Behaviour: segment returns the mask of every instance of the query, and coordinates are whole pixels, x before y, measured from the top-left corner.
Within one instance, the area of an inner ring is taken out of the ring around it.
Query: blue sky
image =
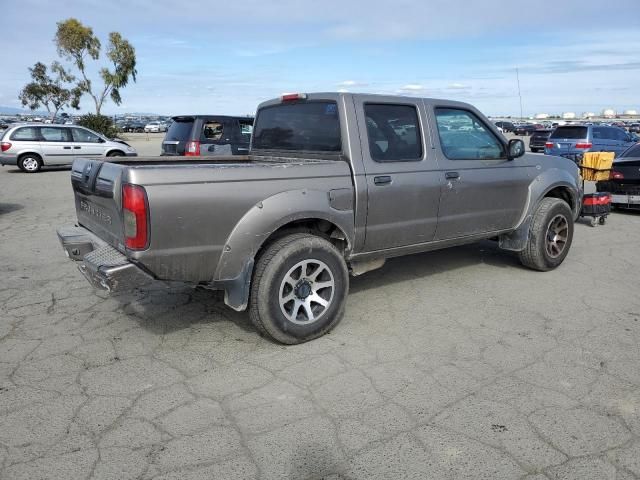
[[[597,111],[607,108],[640,110],[640,5],[638,0],[612,0],[605,2],[578,0],[523,2],[500,0],[282,0],[228,0],[222,3],[203,0],[108,0],[21,0],[17,2],[3,0],[3,16],[0,85],[0,106],[19,106],[18,91],[28,80],[27,68],[37,61],[49,63],[57,58],[53,41],[57,21],[73,16],[93,28],[104,44],[110,31],[119,31],[137,48],[139,81],[123,90],[123,104],[119,107],[110,102],[102,109],[106,114],[139,111],[167,114],[200,113],[251,114],[259,102],[286,92],[337,91],[384,93],[447,98],[470,102],[489,115],[520,113],[515,68],[519,68],[524,114]],[[82,109],[89,112],[93,107],[89,97],[83,98]]]

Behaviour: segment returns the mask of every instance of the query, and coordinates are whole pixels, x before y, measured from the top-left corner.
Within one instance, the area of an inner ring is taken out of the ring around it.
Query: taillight
[[[550,149],[553,148],[554,145],[553,142],[546,142],[545,145],[545,147]]]
[[[580,149],[589,149],[592,147],[592,143],[584,142],[582,143],[577,143],[575,144],[575,148]]]
[[[143,187],[137,185],[123,184],[122,191],[123,219],[124,226],[125,244],[127,248],[135,250],[141,250],[146,248],[148,244],[148,223],[147,219],[148,209],[148,205],[146,193]]]
[[[187,141],[185,147],[185,156],[200,156],[200,142],[198,141]]]
[[[283,94],[281,97],[281,101],[285,102],[286,101],[306,100],[307,99],[307,95],[303,93],[295,93],[291,94]]]
[[[11,148],[12,144],[9,142],[4,142],[0,143],[0,148],[2,152],[6,151]]]
[[[610,173],[610,180],[622,180],[624,179],[624,175],[622,173],[612,170]]]

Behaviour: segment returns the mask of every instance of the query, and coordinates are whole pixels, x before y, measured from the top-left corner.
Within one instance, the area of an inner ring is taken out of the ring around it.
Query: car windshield
[[[570,139],[586,139],[588,135],[588,128],[579,126],[558,126],[551,135],[551,138]]]

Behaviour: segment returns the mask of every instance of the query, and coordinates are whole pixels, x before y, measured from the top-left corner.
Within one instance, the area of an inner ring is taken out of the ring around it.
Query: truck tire
[[[285,344],[299,344],[322,336],[338,324],[344,313],[349,284],[348,270],[343,257],[336,247],[323,238],[307,233],[294,233],[286,236],[267,246],[257,261],[251,286],[249,306],[249,315],[256,328],[276,341]]]
[[[526,267],[540,271],[549,271],[559,266],[567,256],[572,242],[574,227],[573,212],[566,202],[557,198],[543,198],[533,216],[526,248],[519,253],[520,262]]]

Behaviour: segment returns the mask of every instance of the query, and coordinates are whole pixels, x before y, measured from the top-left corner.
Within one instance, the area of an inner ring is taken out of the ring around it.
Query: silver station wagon
[[[73,125],[23,124],[9,127],[0,137],[0,165],[16,165],[24,172],[33,173],[39,171],[43,166],[54,165],[71,165],[76,158],[88,158],[126,156],[137,156],[135,149],[123,141],[119,140],[111,140],[87,128]]]

